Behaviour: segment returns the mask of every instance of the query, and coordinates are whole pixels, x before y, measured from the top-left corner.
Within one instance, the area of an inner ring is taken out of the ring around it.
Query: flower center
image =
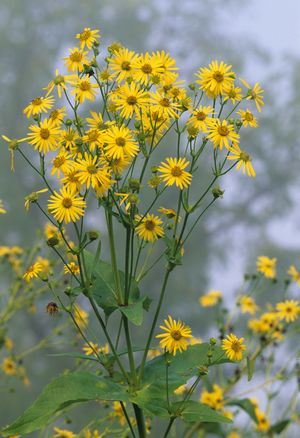
[[[88,140],[91,141],[96,141],[98,138],[98,134],[97,130],[93,130],[89,132],[88,135]]]
[[[91,36],[91,32],[88,30],[83,31],[80,35],[80,40],[84,41],[88,40]]]
[[[241,152],[240,155],[240,160],[246,162],[252,161],[251,160],[250,155],[245,152]]]
[[[82,53],[78,51],[74,51],[76,52],[71,53],[69,57],[69,59],[73,62],[81,62],[82,58]]]
[[[171,337],[175,340],[177,341],[181,339],[182,337],[181,332],[177,330],[173,330],[171,333]]]
[[[67,132],[69,133],[65,134],[65,141],[73,141],[74,137],[75,137],[75,133],[73,132]]]
[[[50,113],[50,117],[52,120],[56,120],[59,116],[59,112],[58,110],[54,110]]]
[[[213,75],[213,79],[215,79],[215,81],[219,83],[223,81],[224,80],[224,76],[220,71],[216,71]]]
[[[89,91],[91,88],[91,84],[89,82],[85,81],[81,82],[81,83],[79,87],[82,91]]]
[[[54,167],[58,168],[62,166],[65,163],[66,159],[66,158],[62,156],[58,157],[60,156],[56,157],[53,161],[53,163]]]
[[[64,198],[62,201],[63,208],[64,207],[68,209],[72,207],[72,199],[70,198]]]
[[[42,98],[38,97],[38,98],[33,99],[31,102],[32,105],[36,106],[40,106],[42,103]]]
[[[287,313],[291,313],[292,312],[292,308],[290,307],[286,307],[286,311]]]
[[[87,172],[91,174],[96,174],[98,170],[97,166],[93,165],[91,165],[87,167]]]
[[[174,166],[171,170],[171,172],[172,176],[176,177],[180,177],[182,174],[183,173],[180,167],[178,166]]]
[[[59,84],[64,83],[64,77],[65,76],[59,75],[55,77],[53,81],[55,85],[61,85]]]
[[[149,63],[145,63],[141,68],[142,72],[146,74],[151,74],[152,72],[152,67]]]
[[[50,131],[46,128],[41,128],[40,131],[40,137],[45,140],[49,138],[50,136]]]
[[[149,231],[153,231],[155,227],[155,225],[154,221],[150,220],[146,220],[145,223],[145,228]]]
[[[228,130],[227,126],[222,126],[224,125],[220,126],[219,125],[218,131],[219,135],[223,136],[227,136],[229,134],[229,130]]]
[[[241,351],[241,346],[239,342],[238,341],[234,341],[231,346],[232,350],[237,353]]]
[[[161,106],[166,107],[170,107],[170,103],[169,99],[165,98],[161,99],[159,103],[160,103]]]
[[[235,90],[233,89],[228,92],[228,96],[231,98],[235,98],[237,94]]]
[[[254,117],[253,117],[252,113],[248,112],[246,112],[244,116],[245,120],[248,121],[253,121]]]
[[[130,71],[131,69],[131,65],[129,61],[123,61],[121,65],[121,69],[126,71]]]
[[[137,102],[137,98],[134,96],[128,96],[127,101],[128,104],[131,105],[135,105]]]
[[[67,178],[69,182],[73,183],[77,183],[79,182],[78,178],[76,174],[76,172],[73,172],[69,174]]]
[[[202,111],[198,111],[200,112],[197,112],[196,116],[197,120],[202,121],[204,121],[206,118],[206,114]]]
[[[117,137],[115,141],[116,145],[122,147],[124,147],[126,143],[126,140],[122,137]]]

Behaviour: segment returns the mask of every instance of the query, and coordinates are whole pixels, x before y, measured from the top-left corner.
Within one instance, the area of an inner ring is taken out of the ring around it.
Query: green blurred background
[[[184,319],[195,328],[196,334],[204,338],[214,332],[196,304],[198,296],[210,287],[222,290],[229,305],[236,287],[241,284],[243,272],[254,269],[256,255],[262,253],[280,258],[287,267],[289,262],[297,263],[300,243],[299,218],[299,172],[300,58],[299,1],[289,0],[283,4],[280,0],[255,0],[244,2],[233,0],[154,0],[148,1],[122,0],[54,0],[50,2],[31,0],[0,0],[0,44],[1,52],[0,75],[0,133],[12,138],[23,137],[26,132],[27,121],[22,114],[23,109],[51,79],[68,48],[76,45],[74,35],[85,27],[100,28],[104,44],[117,40],[135,51],[166,49],[176,58],[183,76],[188,83],[194,80],[193,72],[213,59],[222,59],[233,67],[237,74],[251,83],[260,81],[265,92],[265,108],[260,118],[260,128],[243,134],[243,146],[252,151],[257,177],[253,182],[236,171],[222,182],[225,195],[200,225],[186,252],[185,265],[176,272],[170,284],[165,310]],[[35,228],[45,223],[34,207],[28,213],[24,211],[24,195],[42,187],[25,163],[16,158],[16,173],[10,173],[10,161],[6,143],[1,142],[0,199],[4,200],[9,213],[0,218],[0,245],[9,244],[30,245],[36,238]],[[4,391],[5,402],[0,411],[0,425],[5,424],[17,416],[35,397],[44,385],[67,364],[59,359],[47,356],[47,350],[32,356],[26,364],[31,382],[30,388],[17,387],[17,393]],[[15,319],[10,335],[22,349],[35,343],[58,323],[50,321],[43,310],[32,316],[21,314]],[[156,291],[158,284],[157,273],[143,286]],[[182,295],[185,301],[177,307]],[[77,424],[84,426],[81,418]]]

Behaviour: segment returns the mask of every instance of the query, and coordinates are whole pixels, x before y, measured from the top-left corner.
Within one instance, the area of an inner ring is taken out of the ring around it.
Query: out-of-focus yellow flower
[[[256,263],[258,272],[260,272],[267,278],[273,279],[276,275],[276,268],[277,258],[272,258],[272,259],[266,256],[259,256]]]
[[[212,307],[219,303],[221,301],[223,294],[221,291],[215,290],[210,290],[208,293],[199,297],[199,304],[203,307]]]

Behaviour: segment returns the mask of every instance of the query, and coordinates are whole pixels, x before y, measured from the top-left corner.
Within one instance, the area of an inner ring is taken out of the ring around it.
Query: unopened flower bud
[[[138,179],[129,179],[129,188],[134,191],[138,191],[140,188],[140,183]]]
[[[14,150],[18,149],[18,140],[14,139],[10,141],[8,146],[10,150]]]
[[[237,127],[241,127],[243,123],[241,120],[236,120],[236,125]]]
[[[46,242],[49,247],[54,247],[59,244],[59,239],[57,237],[53,236],[54,237],[50,237]]]
[[[188,86],[193,92],[196,88],[196,84],[195,83],[190,83]]]
[[[100,237],[100,233],[98,231],[92,230],[90,231],[89,232],[88,230],[87,235],[90,241],[92,241],[96,240]]]
[[[234,125],[235,121],[235,119],[233,118],[231,118],[228,120],[229,124]]]
[[[73,123],[74,122],[70,119],[66,119],[65,124],[65,125],[70,127]]]
[[[209,370],[208,369],[206,366],[202,366],[198,368],[199,375],[207,375]]]
[[[153,176],[153,177],[149,179],[148,184],[151,188],[155,189],[159,186],[161,182],[161,178],[158,176]]]
[[[128,197],[128,202],[132,205],[136,205],[139,201],[139,196],[136,194],[130,194]]]
[[[39,121],[39,117],[40,119],[39,115],[35,114],[37,115],[33,115],[33,120],[35,121]]]
[[[217,341],[216,339],[212,337],[211,339],[210,337],[210,344],[212,345],[216,345]]]
[[[225,191],[223,190],[218,186],[217,186],[212,189],[213,198],[214,197],[216,199],[220,197],[222,198]]]

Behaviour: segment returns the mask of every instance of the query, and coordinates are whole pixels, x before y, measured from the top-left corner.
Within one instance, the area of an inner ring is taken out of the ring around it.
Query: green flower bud
[[[140,183],[138,179],[129,179],[129,188],[134,191],[138,191],[140,188]]]
[[[212,345],[216,345],[217,341],[216,339],[212,337],[211,339],[210,337],[210,344]]]
[[[195,83],[190,83],[188,86],[193,92],[196,88],[196,84]]]
[[[66,126],[70,127],[73,123],[74,122],[70,119],[66,119],[65,124]]]
[[[96,240],[100,237],[100,233],[98,231],[92,230],[90,231],[89,232],[88,230],[87,235],[90,241],[92,241]]]
[[[217,186],[213,188],[211,192],[212,192],[214,198],[216,199],[220,197],[222,198],[225,191],[223,190],[218,186]]]

